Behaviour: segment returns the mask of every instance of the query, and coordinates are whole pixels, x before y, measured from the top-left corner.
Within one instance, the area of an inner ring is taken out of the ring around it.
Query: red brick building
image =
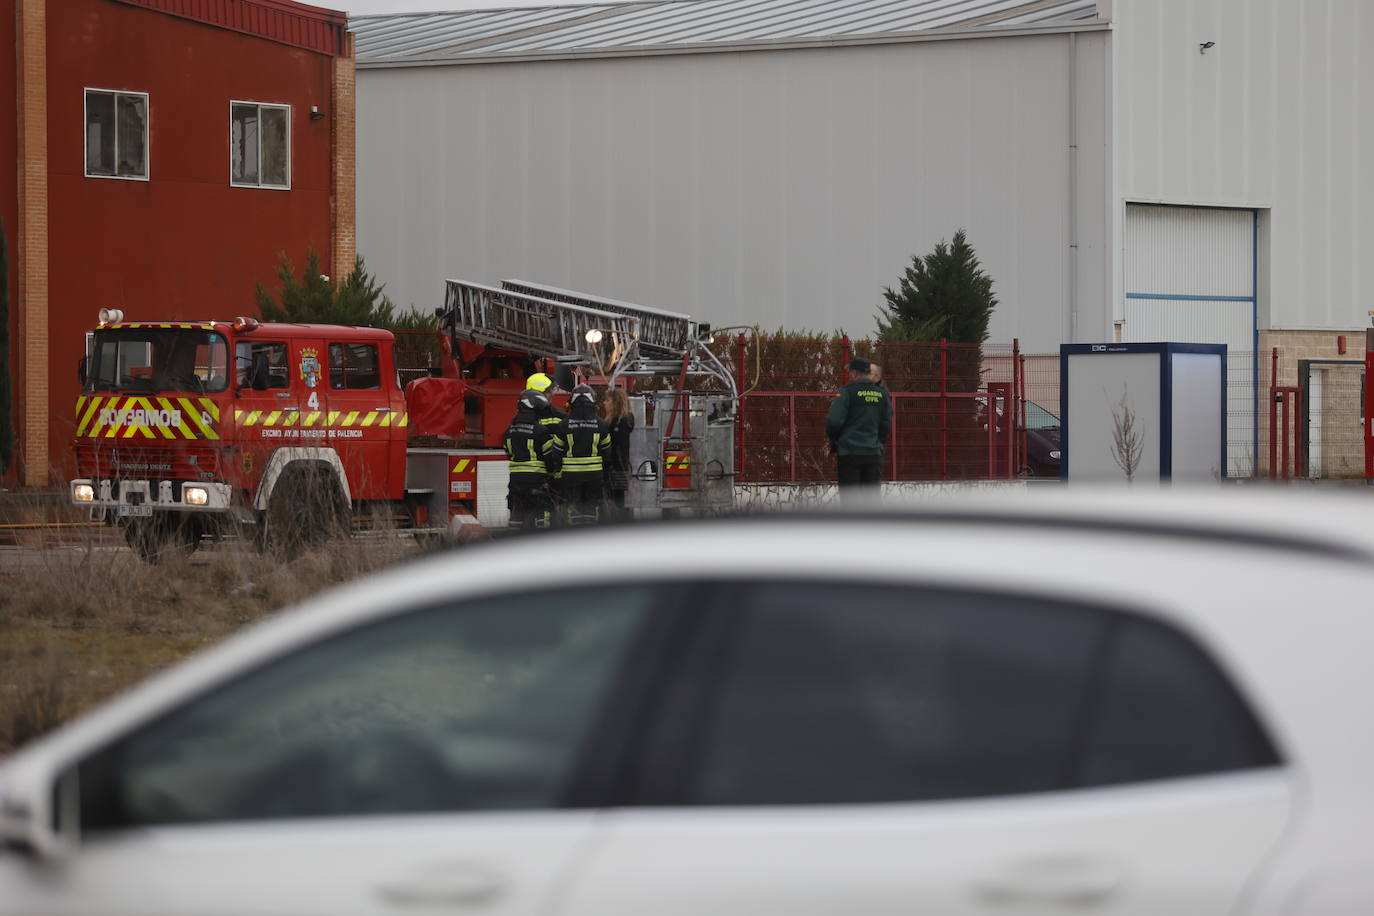
[[[284,251],[299,265],[312,245],[335,276],[346,274],[354,258],[354,66],[345,13],[279,0],[0,0],[0,48],[13,50],[13,60],[0,64],[0,210],[9,249],[12,417],[17,439],[15,464],[6,481],[37,487],[64,476],[84,340],[101,307],[121,307],[130,319],[224,317],[254,312],[254,283],[273,284],[278,254]]]

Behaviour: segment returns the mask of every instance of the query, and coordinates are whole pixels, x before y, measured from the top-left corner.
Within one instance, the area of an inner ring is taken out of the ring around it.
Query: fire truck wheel
[[[312,468],[288,468],[276,484],[264,513],[262,534],[258,545],[266,554],[284,559],[292,559],[309,547],[317,546],[334,537],[345,536],[349,530],[348,506],[331,470]]]
[[[153,564],[188,556],[199,547],[200,528],[193,520],[180,518],[175,514],[169,513],[164,515],[146,519],[132,519],[125,528],[126,540],[137,556],[146,563]]]

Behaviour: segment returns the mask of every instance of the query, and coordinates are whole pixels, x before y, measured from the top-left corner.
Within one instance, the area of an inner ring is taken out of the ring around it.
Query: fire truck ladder
[[[638,325],[638,336],[631,340],[621,339],[611,378],[622,375],[645,376],[679,376],[679,387],[688,375],[712,377],[734,398],[737,392],[734,377],[710,349],[710,325],[683,314],[631,303],[519,280],[503,280],[502,289],[634,319]]]
[[[444,331],[452,336],[489,346],[525,351],[539,358],[552,358],[567,365],[601,366],[609,361],[609,377],[706,375],[718,381],[733,399],[737,390],[733,376],[708,347],[710,326],[682,314],[518,280],[503,281],[501,289],[452,279],[446,281],[446,304],[440,315]]]
[[[639,321],[632,316],[594,309],[574,303],[556,301],[507,289],[501,289],[451,279],[446,281],[445,309],[440,313],[443,330],[450,335],[488,346],[525,351],[536,357],[553,359],[573,365],[594,364],[597,357],[587,333],[596,330],[626,340],[637,339],[639,331]]]
[[[683,353],[691,349],[691,342],[709,331],[709,326],[693,321],[689,316],[640,305],[518,280],[503,280],[501,288],[541,299],[562,302],[598,311],[622,315],[636,319],[639,324],[638,338],[639,350],[642,355],[668,359],[680,359]]]

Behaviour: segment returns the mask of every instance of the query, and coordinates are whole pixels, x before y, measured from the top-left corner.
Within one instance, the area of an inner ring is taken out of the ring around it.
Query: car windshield
[[[1025,405],[1026,429],[1038,429],[1057,428],[1061,426],[1059,418],[1033,402],[1027,401]]]
[[[86,374],[85,391],[187,391],[197,393],[225,391],[228,382],[227,361],[228,348],[224,336],[212,330],[197,329],[118,328],[96,331]]]

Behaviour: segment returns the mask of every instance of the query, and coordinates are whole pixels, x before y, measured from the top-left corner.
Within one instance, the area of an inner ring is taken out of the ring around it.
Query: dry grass
[[[28,563],[0,571],[0,755],[189,654],[214,643],[239,628],[337,583],[345,582],[416,553],[412,541],[396,537],[336,540],[287,564],[264,557],[244,545],[226,543],[159,567],[142,564],[130,551],[94,542],[84,547],[28,552]]]

